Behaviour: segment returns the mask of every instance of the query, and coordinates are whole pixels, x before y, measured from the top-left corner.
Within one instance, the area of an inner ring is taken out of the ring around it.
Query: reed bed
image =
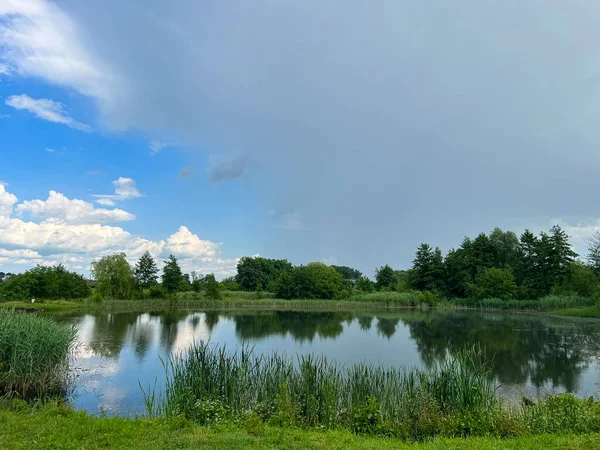
[[[295,359],[276,353],[265,356],[257,356],[247,347],[230,354],[225,347],[216,347],[201,341],[186,353],[175,356],[164,362],[167,372],[167,379],[163,397],[158,400],[154,391],[145,392],[146,405],[150,415],[167,417],[181,416],[198,423],[209,424],[222,419],[243,418],[249,415],[270,423],[327,428],[343,427],[366,433],[384,432],[411,438],[418,438],[447,428],[451,422],[458,433],[468,434],[470,425],[460,424],[460,418],[479,418],[498,411],[500,406],[488,368],[484,362],[481,349],[474,347],[428,370],[413,368],[391,368],[366,364],[341,365],[319,356],[299,356]]]
[[[61,325],[49,318],[31,314],[16,313],[9,310],[0,310],[0,395],[5,396],[22,398],[27,400],[40,399],[65,395],[68,386],[70,354],[75,340],[76,332],[74,328]]]

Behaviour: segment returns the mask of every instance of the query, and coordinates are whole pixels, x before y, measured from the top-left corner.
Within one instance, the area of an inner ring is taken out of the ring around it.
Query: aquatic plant
[[[37,399],[63,395],[67,389],[69,374],[69,360],[76,333],[74,328],[59,324],[50,318],[31,314],[19,313],[7,310],[0,310],[0,395],[28,399]]]

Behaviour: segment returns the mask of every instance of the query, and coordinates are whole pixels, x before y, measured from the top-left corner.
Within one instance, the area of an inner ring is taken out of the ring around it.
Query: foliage
[[[0,395],[15,396],[30,400],[34,398],[41,399],[55,395],[62,396],[67,388],[68,376],[68,367],[70,351],[75,339],[76,333],[74,328],[58,324],[52,319],[31,314],[16,313],[6,310],[0,310]]]
[[[304,266],[295,267],[291,272],[283,272],[278,281],[279,286],[278,293],[279,297],[287,299],[301,298],[310,299],[332,299],[341,297],[343,286],[343,279],[340,273],[331,267],[319,262],[314,262]]]
[[[573,262],[569,268],[569,272],[562,283],[562,284],[555,286],[552,290],[553,293],[560,295],[574,295],[588,297],[598,297],[600,289],[597,276],[593,268],[587,266],[580,262]]]
[[[426,243],[422,243],[417,250],[416,254],[410,274],[410,283],[413,288],[419,290],[437,291],[443,289],[443,282],[444,270],[442,254],[439,248],[434,249]]]
[[[343,266],[331,265],[331,267],[341,274],[344,280],[345,281],[354,283],[362,277],[362,273],[356,269],[347,266]]]
[[[174,255],[170,254],[168,260],[164,262],[163,272],[162,279],[162,285],[166,292],[171,296],[175,292],[179,291],[181,287],[181,282],[183,277],[181,269]]]
[[[240,286],[238,282],[236,281],[235,277],[225,277],[220,283],[221,286],[223,290],[230,291],[240,291]]]
[[[377,290],[393,290],[398,280],[397,280],[395,272],[390,266],[386,264],[376,270],[376,275],[375,277],[376,281],[375,285]]]
[[[126,258],[125,253],[117,253],[117,254],[106,256],[97,261],[93,261],[91,273],[92,277],[95,281],[95,288],[98,293],[105,298],[120,299],[134,299],[136,292],[136,283],[133,271]]]
[[[14,275],[7,281],[0,285],[0,299],[9,300],[52,299],[77,299],[90,297],[91,291],[84,278],[77,273],[68,271],[61,265],[50,267],[42,266],[38,266],[21,274]]]
[[[221,298],[220,292],[220,288],[219,284],[216,280],[214,274],[208,274],[205,278],[206,294],[207,298],[217,300]]]
[[[241,258],[237,265],[237,271],[236,280],[242,290],[251,291],[256,291],[259,287],[264,289],[277,279],[284,273],[291,272],[293,265],[286,260],[269,259],[260,257],[246,257]]]
[[[149,251],[145,251],[136,264],[134,271],[134,274],[137,282],[141,289],[148,289],[157,284],[159,270],[154,259],[151,255]]]
[[[374,291],[375,289],[374,283],[369,278],[365,276],[362,276],[356,281],[355,286],[356,290],[363,293],[369,293]]]
[[[480,299],[485,298],[498,298],[504,300],[512,299],[516,296],[517,288],[512,272],[508,269],[488,268],[477,276],[476,282],[472,284],[468,284],[472,297]]]

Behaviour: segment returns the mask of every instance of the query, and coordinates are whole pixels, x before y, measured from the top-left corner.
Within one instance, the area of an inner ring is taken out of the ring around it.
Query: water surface
[[[94,413],[129,415],[143,412],[143,395],[140,387],[163,386],[164,371],[161,359],[185,350],[195,341],[210,339],[210,343],[224,345],[233,350],[244,344],[252,345],[256,353],[284,352],[291,356],[310,353],[320,354],[343,363],[366,362],[391,366],[431,366],[468,345],[479,343],[486,348],[494,376],[503,396],[538,395],[567,391],[583,396],[595,395],[600,381],[600,320],[561,318],[542,315],[469,311],[424,311],[408,310],[376,313],[358,312],[231,311],[178,311],[106,313],[56,315],[57,320],[77,325],[79,344],[75,364],[78,374],[73,401],[76,407]]]

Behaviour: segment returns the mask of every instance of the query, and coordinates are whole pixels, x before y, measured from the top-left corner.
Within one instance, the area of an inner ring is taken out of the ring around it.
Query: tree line
[[[218,282],[213,274],[183,273],[174,254],[164,261],[160,278],[158,264],[149,252],[145,252],[134,266],[130,265],[124,253],[116,253],[91,262],[91,275],[95,285],[93,296],[97,299],[173,298],[176,293],[190,291],[204,294],[208,298],[218,299],[222,290],[260,292],[266,291],[284,299],[340,299],[376,291],[421,291],[427,300],[440,297],[468,299],[496,298],[505,300],[538,299],[550,294],[595,297],[599,295],[600,263],[600,233],[595,233],[589,241],[587,258],[583,262],[574,251],[567,235],[559,226],[554,226],[547,232],[540,232],[537,236],[528,230],[518,236],[513,232],[496,228],[489,234],[481,233],[474,238],[465,237],[460,246],[443,254],[439,248],[423,242],[417,249],[411,268],[407,270],[395,270],[387,264],[376,269],[374,280],[348,266],[329,265],[319,262],[296,266],[284,259],[272,259],[260,257],[242,257],[238,262],[236,275]],[[0,284],[0,298],[9,299],[48,298],[84,298],[93,294],[83,277],[60,266],[53,267],[38,266],[22,274],[14,275]]]

